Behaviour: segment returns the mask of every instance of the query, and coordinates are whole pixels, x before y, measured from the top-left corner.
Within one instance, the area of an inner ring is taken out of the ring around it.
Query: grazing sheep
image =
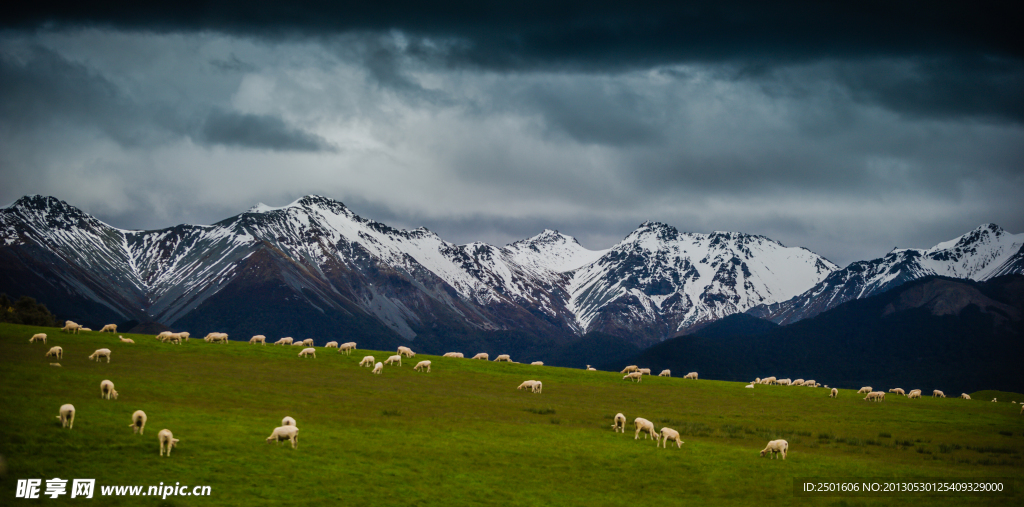
[[[660,377],[671,377],[671,371],[668,369],[663,369],[659,374]]]
[[[961,399],[970,400],[971,400],[971,396],[970,395],[966,393],[962,393],[960,396]]]
[[[78,333],[82,328],[82,326],[72,321],[67,320],[65,326],[61,330],[62,332],[73,333]]]
[[[694,379],[694,380],[698,379],[698,373],[696,372],[691,372],[689,373],[682,378],[687,379]]]
[[[656,447],[659,442],[660,436],[655,430],[653,423],[645,418],[638,417],[634,420],[635,432],[635,440],[639,439],[639,434],[644,431],[645,435],[645,439],[649,436],[655,441]]]
[[[743,386],[746,388],[754,389],[754,383],[752,382],[753,383]]]
[[[181,345],[181,337],[176,333],[170,333],[165,335],[161,338],[161,342],[167,343],[171,343]]]
[[[124,338],[124,337],[119,335],[119,339],[121,343],[132,344],[134,344],[135,343],[133,339],[128,338]]]
[[[374,356],[365,356],[361,361],[359,364],[360,367],[366,366],[367,367],[373,367],[375,360]]]
[[[308,338],[306,339],[305,339],[301,342],[303,346],[310,347],[316,346],[315,345],[314,341],[312,338]]]
[[[47,336],[45,333],[39,333],[34,335],[30,338],[30,339],[29,343],[33,343],[37,341],[41,341],[44,344],[46,344]]]
[[[788,441],[780,439],[771,441],[767,444],[766,448],[760,451],[760,456],[764,457],[767,452],[771,452],[772,459],[775,459],[777,452],[781,454],[783,460],[785,460],[788,452]]]
[[[331,342],[327,342],[324,346],[324,348],[339,348],[339,345],[337,341],[329,341]]]
[[[779,379],[777,382],[778,385],[783,385],[788,386],[792,383],[790,379],[786,378],[787,379]]]
[[[651,371],[650,368],[639,368],[637,371],[643,375],[645,374],[649,376],[651,375]]]
[[[60,415],[56,417],[60,420],[60,427],[70,429],[75,425],[75,406],[69,403],[66,403],[60,406]]]
[[[169,457],[171,450],[179,441],[179,439],[173,438],[173,435],[171,431],[167,429],[162,429],[158,434],[158,439],[160,443],[160,456],[164,456],[165,449],[166,447],[166,456]]]
[[[626,421],[626,417],[621,413],[617,413],[614,417],[612,427],[615,432],[620,432],[624,433],[624,429]]]
[[[897,395],[901,395],[906,396],[906,395],[903,389],[899,388],[894,388],[887,391],[890,393],[894,393]]]
[[[868,400],[878,402],[884,401],[885,393],[880,391],[873,391],[875,392],[868,393],[864,399],[864,400]]]
[[[791,385],[794,386],[803,386],[805,382],[804,379],[795,379],[797,380],[793,380]]]
[[[109,364],[111,352],[110,349],[104,348],[100,348],[102,349],[97,349],[94,353],[87,357],[90,359],[95,359],[98,363],[102,357],[106,357]]]
[[[309,347],[311,348],[305,348],[301,351],[299,352],[298,357],[309,357],[310,355],[314,358],[316,358],[315,352],[315,348]]]
[[[266,439],[267,443],[278,442],[286,440],[290,441],[293,449],[297,448],[297,438],[299,429],[293,425],[288,425],[275,428],[270,436]]]
[[[506,354],[500,354],[502,355],[498,355],[495,359],[494,362],[511,362],[510,355]]]
[[[164,338],[172,334],[174,334],[170,331],[163,331],[154,336],[157,341],[158,340],[163,341]]]
[[[85,327],[80,327],[79,329],[82,331],[86,331],[91,332],[92,330],[91,328]]]
[[[662,448],[667,448],[667,441],[671,440],[677,442],[677,448],[681,448],[682,443],[685,443],[681,439],[679,433],[671,428],[663,427],[661,431],[662,443]]]
[[[291,344],[293,346],[305,347],[305,345],[304,341],[296,341]]]
[[[116,400],[118,396],[118,392],[114,389],[114,385],[112,381],[108,380],[103,380],[100,385],[101,391],[101,397],[104,399],[111,399],[111,397]]]
[[[598,371],[590,365],[587,365],[586,371]]]
[[[990,401],[993,402],[997,402],[997,398],[994,398]]]
[[[276,345],[291,345],[293,342],[293,338],[289,337],[284,337],[273,343]]]
[[[932,398],[933,397],[935,397],[946,398],[945,394],[942,391],[938,390],[933,390]]]
[[[184,341],[184,342],[188,342],[190,338],[190,333],[186,331],[187,332],[181,332],[177,333],[180,339]]]
[[[536,381],[532,389],[532,392],[540,394],[542,391],[543,386],[541,381]]]
[[[479,353],[472,357],[472,359],[482,360],[486,361],[489,360],[489,354],[484,352],[480,353]]]
[[[384,364],[392,364],[396,362],[397,362],[399,366],[402,366],[401,361],[402,356],[397,354],[389,357],[384,361]]]
[[[457,358],[464,358],[464,354],[460,352],[449,352],[444,354],[442,357]]]
[[[147,416],[144,411],[140,410],[136,410],[131,417],[132,422],[130,426],[133,430],[133,434],[143,434],[145,425],[147,421]]]
[[[762,384],[771,385],[775,384],[777,381],[776,377],[773,376],[762,379],[761,382]]]
[[[814,380],[806,380],[803,385],[809,387],[819,387],[820,385]]]
[[[914,389],[916,390],[912,390],[907,394],[907,398],[910,399],[920,398],[921,396],[921,390],[919,389]]]
[[[873,391],[872,387],[863,387],[858,390],[858,394],[867,394],[872,392]]]
[[[381,374],[383,369],[383,365],[381,362],[377,362],[374,366],[371,372],[371,373],[376,374]]]
[[[403,346],[399,346],[397,350],[397,351],[400,356],[409,357],[409,358],[413,357],[417,354],[410,349],[410,348]]]
[[[837,398],[838,392],[839,391],[835,388],[831,388],[831,391],[829,397],[832,398]]]
[[[351,351],[355,350],[357,346],[356,342],[347,342],[339,345],[338,352],[344,352],[348,355],[350,355]]]
[[[249,341],[250,344],[255,344],[260,343],[258,344],[266,345],[266,337],[263,335],[254,335]]]
[[[538,366],[542,366],[544,365],[543,361],[533,361],[535,362],[531,362],[530,365]]]
[[[755,384],[759,384],[761,383],[761,379],[759,377],[755,379],[756,380],[751,383]]]
[[[521,383],[517,388],[517,390],[521,390],[526,389],[534,391],[535,386],[538,381],[534,380],[528,380]]]
[[[623,375],[623,380],[629,379],[630,380],[634,380],[637,382],[641,382],[642,380],[642,375],[641,373],[637,371],[638,372],[633,372],[625,375],[624,377]]]
[[[295,419],[289,416],[287,416],[282,419],[281,425],[284,426],[296,426],[296,422]]]
[[[228,342],[228,334],[224,333],[217,332],[213,332],[204,337],[204,341],[211,343],[215,343],[220,342],[227,344]]]
[[[99,332],[107,332],[116,333],[117,328],[117,324],[107,324],[101,328]]]
[[[426,361],[422,361],[418,363],[414,366],[414,371],[421,371],[425,368],[427,373],[431,371],[431,361],[427,360]]]
[[[62,347],[58,346],[54,346],[48,351],[44,357],[48,357],[52,356],[57,358],[58,360],[62,359],[63,352]]]
[[[637,365],[631,365],[626,367],[619,373],[624,374],[635,372],[639,369]]]

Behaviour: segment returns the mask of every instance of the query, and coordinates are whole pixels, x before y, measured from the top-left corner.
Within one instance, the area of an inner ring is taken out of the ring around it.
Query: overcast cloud
[[[1015,233],[1024,232],[1024,56],[1014,31],[1023,20],[1018,9],[987,5],[931,5],[924,11],[890,2],[852,14],[812,1],[762,7],[763,2],[729,2],[697,8],[679,2],[624,8],[617,4],[528,2],[497,8],[472,2],[432,5],[420,2],[322,8],[299,0],[286,10],[213,1],[185,8],[171,2],[97,9],[80,3],[32,5],[0,17],[0,205],[26,194],[55,195],[120,228],[160,228],[182,223],[213,223],[257,204],[283,205],[311,192],[339,199],[360,215],[403,228],[426,226],[450,241],[504,244],[552,228],[575,236],[590,249],[608,248],[645,220],[663,221],[685,231],[729,230],[760,234],[817,252],[840,264],[880,256],[893,247],[928,247],[991,221]]]

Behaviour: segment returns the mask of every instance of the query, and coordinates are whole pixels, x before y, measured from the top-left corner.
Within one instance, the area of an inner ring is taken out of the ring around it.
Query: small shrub
[[[836,438],[835,434],[831,433],[819,433],[817,436],[818,439],[823,440],[827,440],[834,439]]]
[[[922,447],[918,447],[917,450],[918,453],[923,454],[931,455],[933,453],[932,452]]]
[[[952,451],[962,449],[962,447],[958,444],[939,444],[938,447],[940,453],[951,453]]]
[[[880,432],[878,435],[878,437],[883,438],[890,438],[893,436],[889,433],[885,432]]]

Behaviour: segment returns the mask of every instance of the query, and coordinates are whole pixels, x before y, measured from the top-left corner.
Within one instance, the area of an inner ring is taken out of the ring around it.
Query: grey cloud
[[[216,144],[239,147],[285,151],[335,151],[334,147],[321,137],[305,131],[288,126],[282,119],[274,116],[230,112],[215,109],[208,114],[197,136],[204,143],[212,145]]]
[[[216,69],[227,72],[253,72],[257,70],[257,68],[254,64],[241,60],[232,52],[227,58],[219,59],[211,59],[209,63]]]

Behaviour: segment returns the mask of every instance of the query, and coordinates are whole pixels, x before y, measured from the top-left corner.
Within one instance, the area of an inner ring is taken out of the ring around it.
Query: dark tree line
[[[5,294],[0,294],[0,322],[17,324],[52,327],[57,327],[56,317],[43,304],[37,303],[34,298],[27,296],[22,296],[16,301],[12,302],[10,298]]]

